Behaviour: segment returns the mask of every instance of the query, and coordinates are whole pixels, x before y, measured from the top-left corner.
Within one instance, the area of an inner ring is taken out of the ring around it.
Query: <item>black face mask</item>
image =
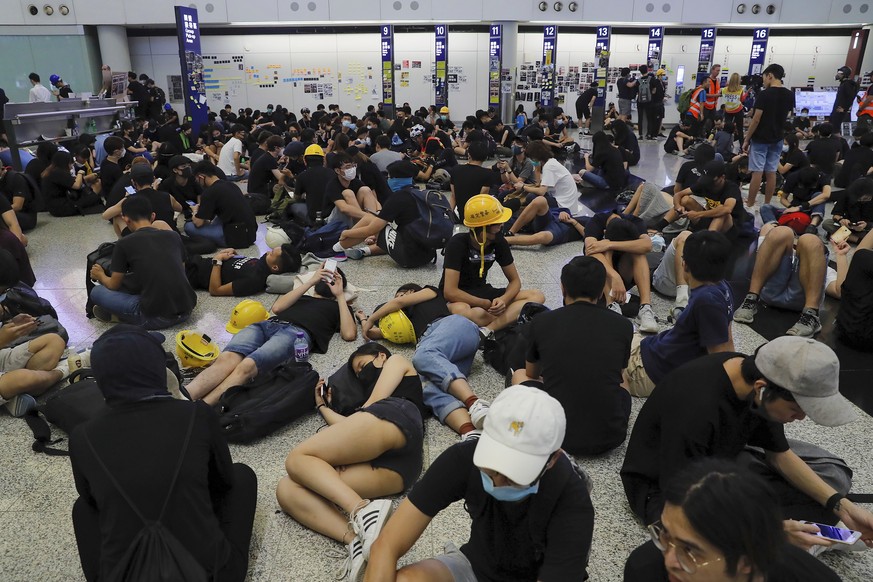
[[[377,368],[372,361],[361,368],[361,370],[358,374],[358,378],[367,389],[374,387],[381,373],[381,368]]]
[[[193,169],[189,167],[185,168],[183,168],[182,171],[181,176],[186,179],[190,179],[192,177],[193,173]]]

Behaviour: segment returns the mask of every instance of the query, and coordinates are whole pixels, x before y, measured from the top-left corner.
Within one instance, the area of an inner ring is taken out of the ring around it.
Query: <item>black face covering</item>
[[[91,354],[91,362],[95,378],[108,404],[114,406],[156,398],[171,397],[167,389],[166,358],[159,334],[153,334],[137,326],[119,324],[106,332],[94,342]]]
[[[363,366],[357,377],[365,387],[370,390],[374,387],[381,373],[382,369],[376,367],[373,361]]]
[[[193,174],[193,169],[190,167],[189,167],[182,169],[182,171],[181,176],[186,179],[190,179],[191,178]]]

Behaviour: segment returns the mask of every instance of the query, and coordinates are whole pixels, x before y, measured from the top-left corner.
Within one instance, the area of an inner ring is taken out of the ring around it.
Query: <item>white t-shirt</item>
[[[541,185],[547,187],[549,192],[556,200],[559,208],[566,208],[573,217],[585,216],[592,216],[593,212],[582,204],[579,200],[580,195],[576,183],[568,169],[555,158],[551,158],[543,165]]]
[[[40,102],[45,102],[47,103],[52,101],[52,95],[50,91],[44,86],[40,84],[37,84],[30,89],[29,94],[29,100],[31,103]]]
[[[219,157],[218,166],[227,176],[232,177],[237,175],[236,167],[234,163],[234,153],[238,151],[241,157],[244,150],[242,142],[237,138],[231,137],[222,148]]]

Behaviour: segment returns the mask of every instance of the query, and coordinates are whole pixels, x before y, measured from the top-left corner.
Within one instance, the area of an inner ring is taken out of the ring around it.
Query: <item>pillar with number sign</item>
[[[604,123],[606,100],[607,78],[608,74],[610,50],[611,27],[607,26],[598,26],[595,48],[595,83],[597,83],[597,93],[592,110],[592,115],[590,129],[592,133],[602,130]]]
[[[381,40],[382,82],[382,97],[383,111],[386,117],[390,119],[394,117],[396,106],[395,82],[394,77],[394,49],[393,25],[383,25],[380,28]]]
[[[448,26],[444,24],[437,24],[434,29],[435,33],[435,56],[434,87],[435,97],[434,102],[437,108],[448,106],[448,86],[447,81],[448,59]]]
[[[715,27],[701,29],[701,38],[699,52],[697,72],[695,78],[695,86],[699,86],[709,74],[709,71],[712,64],[716,35],[716,29]]]

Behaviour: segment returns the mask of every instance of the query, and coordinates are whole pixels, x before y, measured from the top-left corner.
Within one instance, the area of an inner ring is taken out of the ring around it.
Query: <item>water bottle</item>
[[[296,362],[307,362],[309,358],[309,346],[307,341],[303,332],[298,332],[294,344],[294,354]]]
[[[315,221],[316,227],[320,227],[324,225],[324,221],[322,211],[318,210],[320,211],[317,211]]]
[[[651,236],[652,246],[652,252],[661,252],[665,250],[666,244],[665,240],[662,235],[656,234]]]

